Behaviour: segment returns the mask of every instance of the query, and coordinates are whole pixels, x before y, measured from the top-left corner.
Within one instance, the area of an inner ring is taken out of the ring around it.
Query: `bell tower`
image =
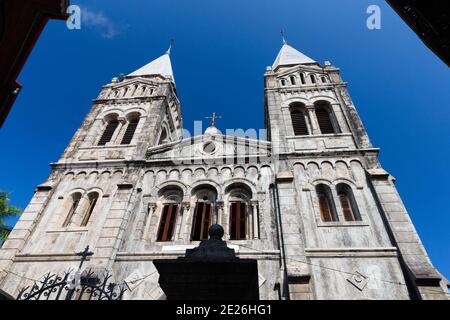
[[[170,47],[165,54],[126,76],[114,77],[111,82],[103,87],[98,97],[93,100],[93,106],[61,158],[61,162],[125,159],[123,160],[143,159],[147,149],[160,143],[179,140],[182,136],[182,121],[180,104],[177,95],[170,57]]]
[[[265,123],[275,156],[275,209],[283,235],[284,275],[287,284],[283,294],[293,299],[351,299],[368,297],[376,299],[424,299],[447,298],[443,278],[432,265],[398,193],[395,186],[395,179],[383,169],[378,160],[379,149],[373,147],[337,68],[329,62],[321,64],[292,47],[283,38],[283,44],[272,66],[267,68],[264,78],[265,90]],[[361,278],[365,284],[360,286]]]
[[[27,268],[28,278],[37,279],[47,270],[55,272],[63,272],[73,255],[87,245],[96,250],[90,266],[99,270],[110,269],[123,235],[123,229],[126,225],[129,212],[128,206],[133,202],[133,210],[146,211],[142,206],[142,184],[143,166],[147,150],[162,143],[179,141],[182,136],[182,123],[180,103],[177,96],[169,50],[160,57],[126,76],[114,77],[110,83],[104,86],[97,98],[93,100],[93,105],[57,163],[52,163],[52,172],[45,182],[38,186],[33,197],[6,242],[0,250],[0,286],[7,286],[13,293],[24,284],[25,279],[16,276],[24,273],[12,259],[17,253],[32,257],[41,257],[42,263],[32,268]],[[52,260],[53,255],[67,255],[69,259],[60,259],[61,265]]]

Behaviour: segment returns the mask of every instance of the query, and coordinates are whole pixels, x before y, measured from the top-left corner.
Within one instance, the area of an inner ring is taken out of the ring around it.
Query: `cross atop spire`
[[[301,64],[316,64],[317,62],[297,50],[289,45],[286,40],[284,31],[281,30],[283,44],[271,68],[275,70],[278,66],[291,66]]]
[[[283,29],[280,30],[280,31],[282,38],[282,43],[283,45],[287,44],[287,39],[286,41],[285,33]]]
[[[172,37],[170,40],[169,47],[166,52],[167,55],[170,55],[172,47],[174,44],[174,40]]]
[[[217,117],[216,112],[213,112],[212,116],[206,117],[207,119],[211,119],[211,126],[214,127],[216,126],[216,119],[221,119],[222,117],[223,116],[218,116]]]
[[[135,71],[127,75],[127,77],[148,76],[159,75],[171,80],[174,84],[175,82],[171,62],[170,57],[170,53],[174,42],[172,38],[169,47],[165,53],[161,56]]]

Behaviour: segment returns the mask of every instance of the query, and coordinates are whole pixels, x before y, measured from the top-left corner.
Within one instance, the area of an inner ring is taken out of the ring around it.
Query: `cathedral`
[[[446,299],[448,295],[446,279],[433,266],[395,187],[395,180],[378,162],[379,149],[372,145],[337,67],[328,62],[320,63],[284,42],[272,65],[266,68],[264,76],[264,134],[224,134],[216,126],[216,113],[211,118],[211,125],[200,134],[187,137],[183,129],[183,119],[170,57],[170,51],[126,76],[113,78],[109,84],[104,85],[84,120],[58,161],[51,164],[51,175],[37,187],[33,197],[0,251],[0,289],[14,297],[25,287],[42,278],[47,272],[62,273],[80,263],[77,253],[89,245],[93,254],[83,265],[97,272],[110,271],[116,283],[125,283],[127,288],[122,299],[166,299],[165,293],[158,284],[159,275],[153,262],[159,259],[176,259],[208,237],[208,227],[219,223],[225,231],[223,238],[239,259],[256,259],[259,298],[268,300],[359,299]]]

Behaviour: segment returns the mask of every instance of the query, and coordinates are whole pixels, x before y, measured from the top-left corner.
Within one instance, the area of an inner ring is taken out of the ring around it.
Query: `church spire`
[[[170,80],[175,83],[170,57],[171,47],[172,49],[173,40],[171,40],[170,46],[166,52],[161,56],[135,71],[127,75],[127,77],[146,76],[155,75],[159,75],[164,77]]]
[[[287,42],[284,31],[282,28],[280,32],[281,33],[282,39],[282,43],[283,45],[287,44]]]
[[[283,30],[281,30],[282,40],[282,47],[279,52],[272,66],[274,70],[280,66],[287,66],[301,64],[307,64],[318,63],[302,53],[289,45],[288,44]]]
[[[172,47],[174,43],[174,39],[171,39],[170,42],[169,47],[165,53],[165,54],[170,55]]]

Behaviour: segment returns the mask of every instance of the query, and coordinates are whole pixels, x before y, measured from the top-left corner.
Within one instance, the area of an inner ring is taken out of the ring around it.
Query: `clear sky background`
[[[289,44],[321,63],[327,59],[341,69],[344,80],[349,83],[349,91],[374,145],[381,148],[380,158],[384,168],[397,178],[397,185],[410,215],[433,262],[445,274],[450,277],[450,218],[448,202],[450,198],[450,143],[450,86],[449,69],[419,39],[384,1],[378,0],[276,0],[226,0],[174,0],[168,1],[120,0],[71,0],[83,8],[84,17],[81,30],[69,31],[62,21],[51,21],[40,38],[19,78],[24,87],[0,133],[2,152],[0,159],[0,188],[11,192],[12,204],[25,208],[36,186],[45,180],[50,171],[49,162],[56,162],[90,108],[101,87],[120,73],[130,73],[165,52],[171,37],[175,38],[172,59],[178,94],[181,101],[185,128],[192,130],[194,120],[201,120],[215,111],[224,117],[217,125],[222,130],[229,128],[263,128],[263,76],[266,66],[271,65],[281,45],[280,28],[285,30]],[[366,26],[366,9],[371,3],[381,6],[381,30],[369,30]]]

